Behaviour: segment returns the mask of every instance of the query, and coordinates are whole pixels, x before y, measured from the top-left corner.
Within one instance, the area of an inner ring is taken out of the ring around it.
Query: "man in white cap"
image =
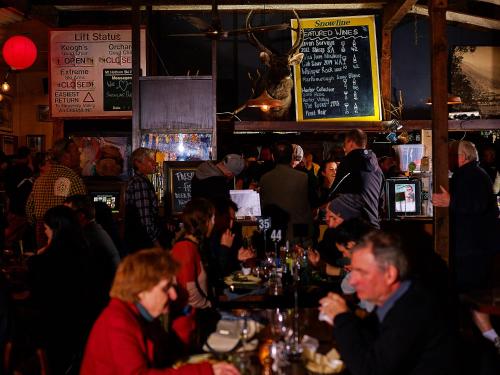
[[[235,154],[228,154],[220,162],[216,163],[212,161],[206,161],[199,165],[195,172],[191,182],[191,198],[200,197],[206,198],[213,201],[219,198],[230,198],[229,191],[234,187],[233,178],[237,176],[243,171],[245,164],[245,160],[241,155]]]

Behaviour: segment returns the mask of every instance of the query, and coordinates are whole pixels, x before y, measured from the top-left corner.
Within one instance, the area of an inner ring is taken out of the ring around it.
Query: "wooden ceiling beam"
[[[74,6],[87,5],[104,5],[111,6],[115,5],[119,6],[124,5],[131,6],[131,2],[122,0],[31,0],[30,3],[36,5]],[[195,0],[191,1],[187,0],[139,0],[139,5],[144,6],[152,6],[185,5],[189,6],[196,5],[207,6],[212,6],[212,0]],[[253,0],[251,4],[264,6],[283,5],[287,6],[292,5],[330,5],[331,0],[291,0],[284,3],[283,1]],[[365,7],[374,4],[380,8],[389,0],[342,0],[335,3],[345,7]],[[239,5],[242,3],[248,3],[240,0],[221,0],[218,5],[220,6],[229,5]]]
[[[446,11],[446,20],[450,22],[455,22],[472,25],[489,29],[500,30],[500,21],[498,20],[483,17],[475,16],[457,12],[451,11]],[[409,12],[425,16],[429,16],[429,12],[428,7],[419,5],[415,5]]]
[[[410,10],[417,2],[417,0],[397,0],[399,1],[388,2],[384,8],[382,20],[382,27],[383,31],[390,32],[402,19]]]

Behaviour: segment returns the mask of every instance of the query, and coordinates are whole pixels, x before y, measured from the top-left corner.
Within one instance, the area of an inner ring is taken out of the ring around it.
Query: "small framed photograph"
[[[33,155],[37,153],[41,153],[45,152],[45,135],[27,135],[26,138],[26,144],[31,150]]]
[[[0,143],[2,151],[7,155],[14,155],[17,151],[17,136],[9,135],[1,135],[0,138],[1,142]]]
[[[2,100],[0,100],[0,131],[11,132],[13,131],[13,111],[12,107],[13,101],[12,97],[8,96],[9,95],[2,94]]]
[[[51,122],[50,111],[49,105],[38,105],[37,116],[37,120],[40,122]]]

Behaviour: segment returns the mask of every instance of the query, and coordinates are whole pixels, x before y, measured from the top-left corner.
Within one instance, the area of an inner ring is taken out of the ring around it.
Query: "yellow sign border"
[[[367,16],[336,17],[326,18],[317,18],[301,19],[301,25],[303,29],[313,28],[318,29],[323,28],[327,29],[336,27],[355,26],[367,26],[368,28],[370,50],[371,70],[373,99],[374,115],[370,116],[348,117],[312,119],[303,119],[303,113],[301,75],[300,64],[294,66],[295,103],[297,121],[308,121],[312,122],[331,121],[381,121],[381,111],[380,90],[378,66],[378,58],[376,38],[375,18],[372,14]],[[317,21],[334,24],[338,22],[339,26],[316,26]],[[297,33],[292,30],[292,44],[296,41]],[[292,18],[291,23],[294,30],[297,26],[297,20]]]

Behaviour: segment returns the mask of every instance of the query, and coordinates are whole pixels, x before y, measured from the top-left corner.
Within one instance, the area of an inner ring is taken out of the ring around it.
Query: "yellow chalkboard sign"
[[[300,51],[305,54],[301,64],[294,66],[296,116],[298,121],[376,121],[381,119],[378,67],[375,24],[374,16],[355,16],[353,17],[343,17],[308,19],[301,19],[301,25],[304,30],[304,42]],[[292,30],[292,43],[297,37],[296,32]],[[293,29],[297,28],[297,20],[293,19],[292,24]]]

